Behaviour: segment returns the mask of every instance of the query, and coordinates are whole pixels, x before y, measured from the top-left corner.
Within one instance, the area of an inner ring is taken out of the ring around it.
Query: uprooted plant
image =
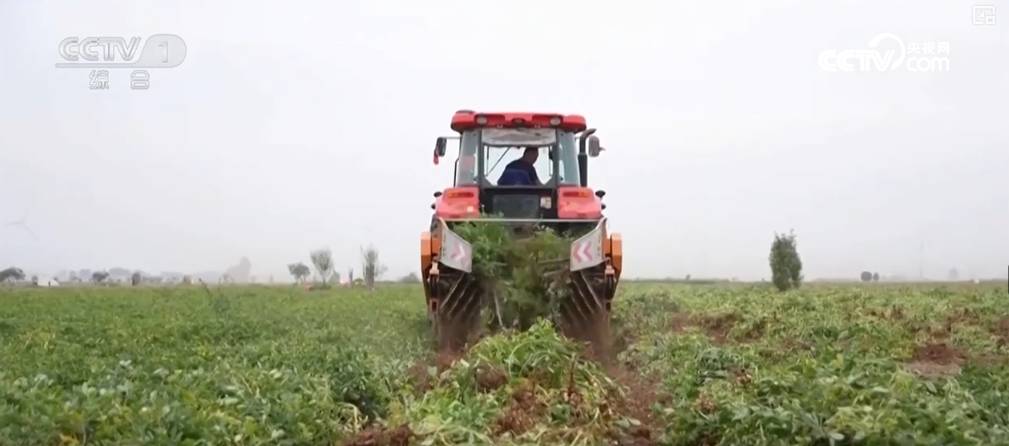
[[[493,329],[506,328],[528,329],[540,318],[555,319],[557,303],[569,293],[566,282],[568,254],[571,241],[548,228],[536,228],[524,236],[516,236],[513,229],[507,225],[495,223],[469,223],[455,227],[454,231],[471,243],[473,250],[473,273],[484,289],[485,295],[489,302],[488,326]]]

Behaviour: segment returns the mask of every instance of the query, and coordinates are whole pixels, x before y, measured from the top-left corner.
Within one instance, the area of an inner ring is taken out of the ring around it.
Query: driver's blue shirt
[[[530,183],[526,184],[512,184],[515,185],[539,185],[541,184],[539,180],[534,166],[524,161],[523,159],[519,158],[511,162],[506,166],[502,175],[503,179],[509,170],[515,170],[527,173]],[[502,182],[499,178],[499,184]]]

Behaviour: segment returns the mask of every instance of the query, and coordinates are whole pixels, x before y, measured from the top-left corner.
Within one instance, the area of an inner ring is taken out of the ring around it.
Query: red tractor
[[[459,136],[438,138],[434,152],[434,164],[447,155],[449,141],[458,148],[452,186],[436,193],[430,230],[421,234],[421,270],[428,310],[439,346],[444,349],[459,349],[478,325],[481,311],[488,304],[484,288],[473,275],[473,249],[469,243],[453,231],[453,227],[464,222],[493,222],[506,224],[522,234],[521,228],[548,227],[571,238],[570,259],[562,264],[570,297],[559,303],[557,324],[566,335],[598,344],[607,342],[610,309],[622,268],[622,241],[619,234],[609,232],[603,212],[603,191],[594,191],[588,187],[588,160],[603,151],[583,116],[546,113],[483,113],[460,109],[451,119],[451,128]]]

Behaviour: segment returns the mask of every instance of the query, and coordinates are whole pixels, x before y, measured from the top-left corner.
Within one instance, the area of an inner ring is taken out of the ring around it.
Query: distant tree
[[[135,272],[131,275],[131,285],[134,286],[139,286],[142,280],[142,276],[140,272],[139,271]]]
[[[1,271],[0,272],[0,282],[3,282],[11,280],[13,281],[22,280],[25,278],[25,274],[21,269],[14,267],[10,267]]]
[[[880,276],[878,272],[872,274],[872,281],[877,282],[879,281],[880,277]]]
[[[379,262],[379,251],[371,245],[366,248],[362,248],[361,253],[362,257],[362,261],[364,285],[368,288],[369,291],[374,289],[375,281],[386,271],[386,267]]]
[[[332,258],[332,252],[328,249],[321,249],[310,252],[310,258],[316,270],[323,285],[326,285],[329,274],[333,267]]]
[[[687,274],[685,277],[685,281],[690,281],[691,279],[691,274]]]
[[[109,277],[109,273],[104,271],[95,271],[97,272],[93,272],[91,278],[93,283],[101,283],[106,279]]]
[[[339,285],[340,281],[340,273],[334,270],[331,274],[329,280],[330,284]]]
[[[39,280],[37,275],[33,275],[30,280],[31,280],[32,285],[36,287],[38,286],[38,282]]]
[[[863,282],[868,282],[872,281],[873,277],[873,273],[872,273],[868,271],[862,271],[860,275],[860,280]]]
[[[796,236],[792,230],[787,234],[775,234],[775,238],[773,242],[769,256],[769,261],[772,272],[772,282],[778,290],[783,291],[793,288],[798,288],[801,284],[803,278],[801,273],[802,269],[802,264],[801,259],[797,251]]]
[[[410,272],[410,273],[400,278],[399,281],[401,283],[419,283],[420,281],[419,277],[418,276],[415,272]]]
[[[312,273],[309,267],[303,263],[299,262],[297,263],[293,263],[288,265],[289,273],[294,277],[296,282],[301,283]]]

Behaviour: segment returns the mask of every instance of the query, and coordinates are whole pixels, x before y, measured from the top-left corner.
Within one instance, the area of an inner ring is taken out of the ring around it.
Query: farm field
[[[614,308],[612,357],[594,359],[542,322],[526,332],[490,335],[461,355],[435,354],[419,286],[389,285],[372,292],[342,289],[309,292],[290,287],[0,289],[0,445],[153,444],[680,444],[1009,444],[1009,299],[1003,284],[837,285],[813,284],[782,294],[762,285],[728,284],[705,285],[622,283]]]

